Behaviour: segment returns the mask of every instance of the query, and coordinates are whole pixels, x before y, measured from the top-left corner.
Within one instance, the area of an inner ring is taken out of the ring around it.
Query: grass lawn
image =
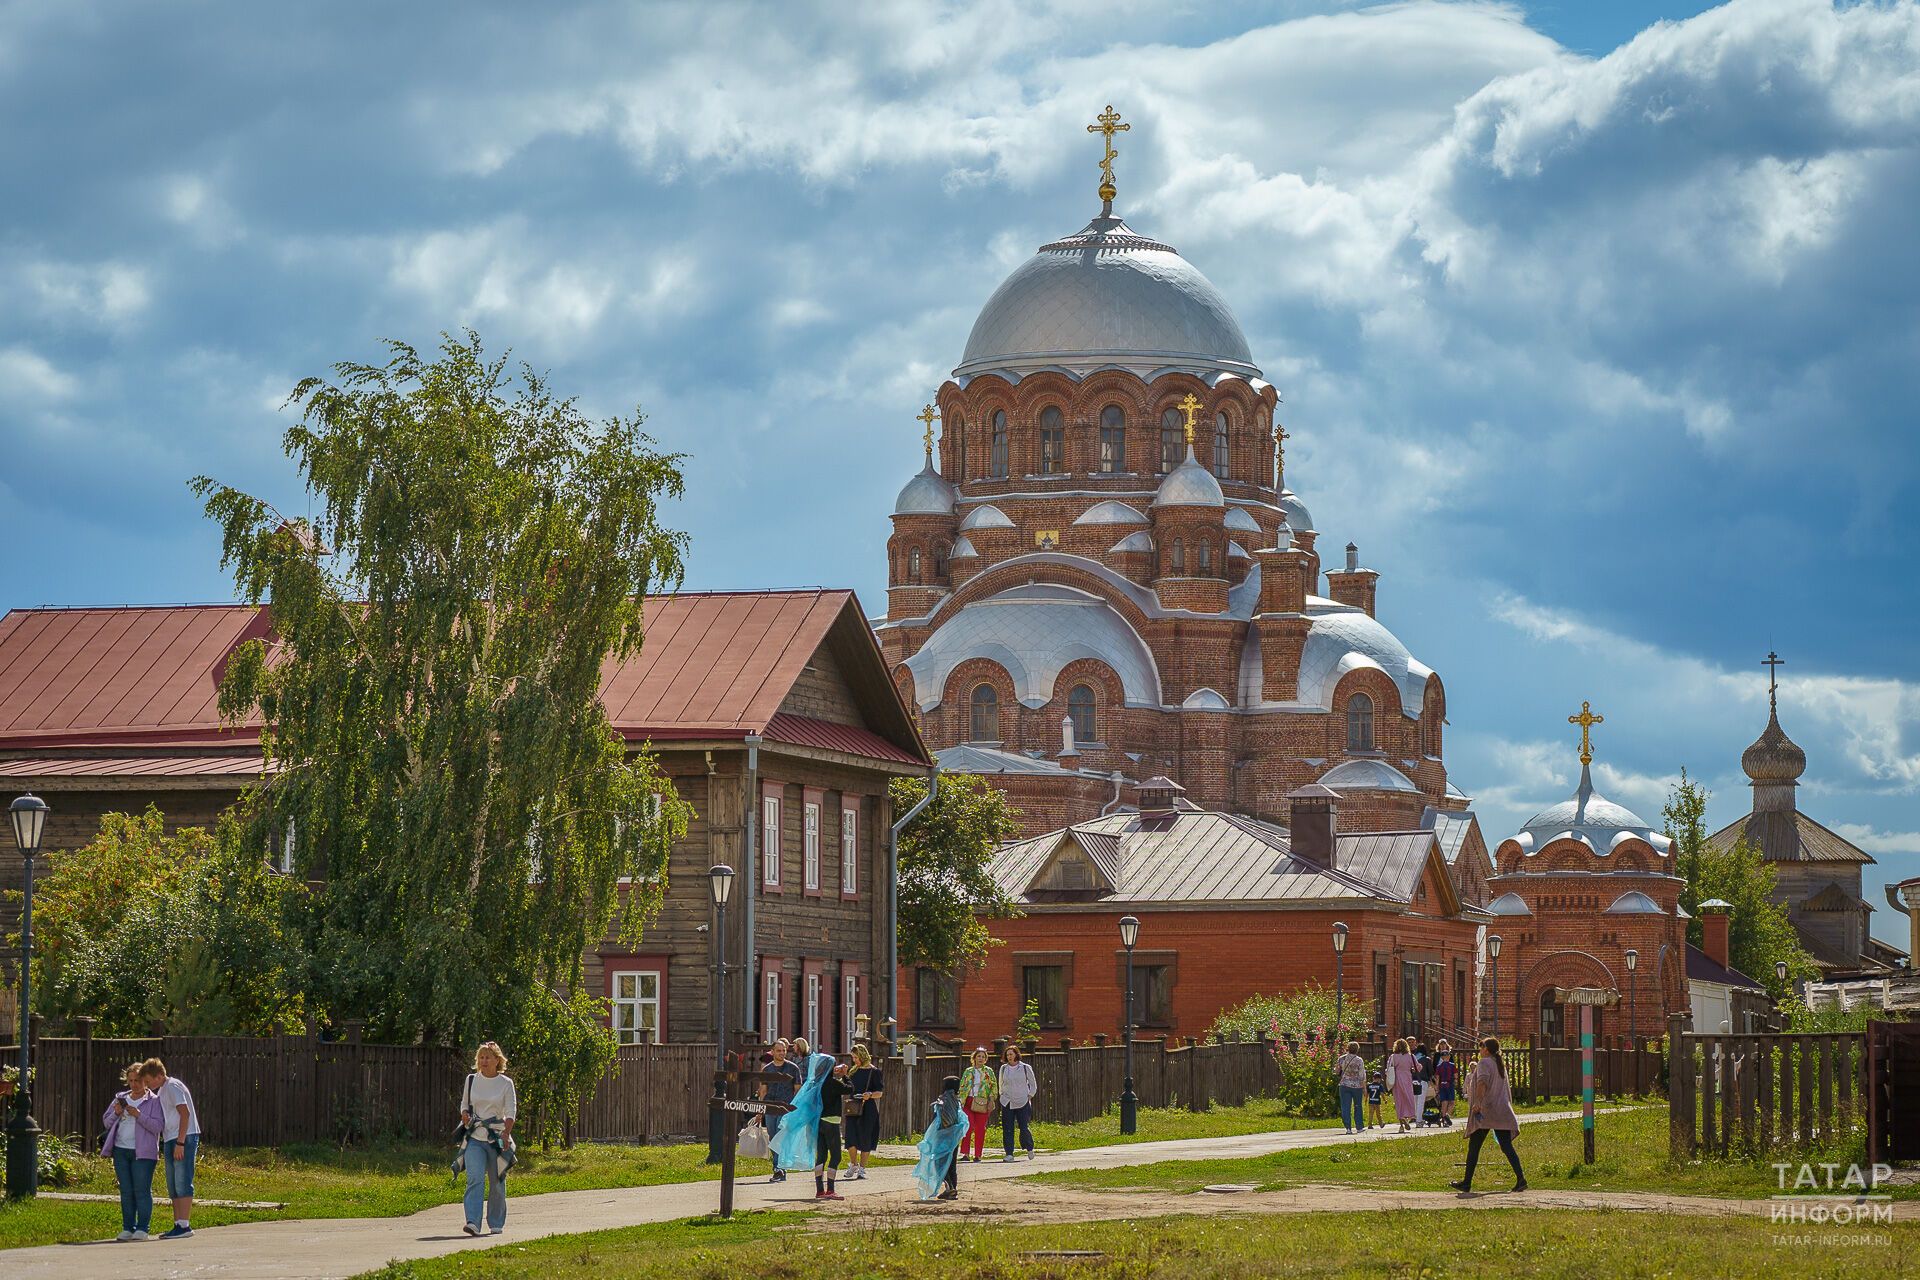
[[[915,1280],[1172,1280],[1176,1277],[1381,1276],[1682,1277],[1771,1273],[1883,1280],[1920,1244],[1920,1227],[1910,1224],[1850,1229],[1847,1236],[1871,1236],[1871,1243],[1796,1243],[1763,1221],[1714,1221],[1711,1230],[1676,1229],[1676,1222],[1653,1215],[1516,1210],[1484,1212],[1462,1210],[1384,1214],[1306,1214],[1160,1218],[1065,1225],[884,1227],[863,1231],[813,1233],[756,1213],[725,1223],[707,1219],[570,1236],[386,1267],[377,1280],[428,1280],[481,1276],[503,1280],[574,1280],[580,1278],[702,1280],[900,1277]],[[1099,1258],[1054,1261],[1024,1254],[1075,1249],[1098,1251]]]
[[[1617,1191],[1667,1191],[1677,1194],[1729,1197],[1765,1197],[1778,1191],[1776,1172],[1764,1161],[1693,1162],[1676,1168],[1668,1163],[1668,1118],[1664,1106],[1598,1116],[1596,1123],[1596,1163],[1582,1164],[1582,1137],[1579,1119],[1523,1124],[1515,1143],[1531,1186],[1542,1189]],[[1125,1168],[1069,1170],[1032,1175],[1039,1180],[1087,1188],[1144,1188],[1187,1192],[1212,1183],[1249,1183],[1267,1189],[1316,1183],[1353,1184],[1409,1189],[1439,1190],[1464,1173],[1464,1131],[1395,1141],[1342,1144],[1235,1159],[1167,1162]],[[1482,1149],[1475,1187],[1489,1190],[1509,1186],[1512,1174],[1491,1137]],[[1891,1188],[1892,1195],[1910,1198],[1920,1194],[1920,1187]]]
[[[449,1172],[452,1145],[406,1143],[341,1150],[326,1144],[299,1144],[276,1149],[204,1149],[195,1178],[200,1198],[285,1202],[284,1210],[258,1211],[196,1207],[195,1227],[266,1219],[394,1216],[458,1202],[465,1186]],[[570,1150],[524,1147],[512,1177],[514,1196],[570,1190],[641,1186],[718,1178],[718,1167],[705,1164],[705,1145],[636,1146],[581,1143]],[[40,1199],[24,1203],[0,1203],[0,1248],[109,1237],[119,1230],[118,1204]],[[58,1190],[118,1195],[111,1163],[96,1157],[81,1157],[79,1183]],[[164,1230],[173,1221],[156,1172],[154,1232]],[[764,1160],[741,1160],[740,1176],[765,1175],[772,1167]]]

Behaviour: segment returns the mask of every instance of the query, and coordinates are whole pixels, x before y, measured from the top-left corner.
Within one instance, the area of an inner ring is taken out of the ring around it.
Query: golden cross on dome
[[[1763,664],[1769,668],[1769,689],[1770,709],[1777,713],[1777,667],[1784,664],[1785,660],[1779,658],[1776,652],[1770,651]]]
[[[927,458],[930,464],[932,454],[934,433],[932,424],[939,418],[933,405],[927,404],[916,418],[924,424],[924,444]]]
[[[1590,738],[1590,730],[1593,725],[1604,722],[1604,717],[1591,713],[1590,702],[1583,700],[1582,711],[1577,715],[1567,717],[1570,724],[1578,724],[1581,728],[1581,740],[1580,759],[1583,766],[1590,765],[1592,758]]]
[[[1278,487],[1284,487],[1284,442],[1290,435],[1276,418],[1273,430],[1273,437],[1276,454],[1276,478]]]
[[[1194,443],[1196,426],[1195,417],[1202,404],[1190,391],[1176,406],[1185,413],[1185,434],[1190,450]]]
[[[1110,104],[1096,119],[1097,123],[1087,126],[1088,133],[1099,133],[1103,135],[1105,148],[1101,164],[1102,181],[1098,193],[1103,201],[1110,204],[1116,196],[1116,188],[1114,183],[1113,162],[1118,153],[1113,144],[1114,133],[1129,131],[1130,125],[1122,122],[1119,115]]]

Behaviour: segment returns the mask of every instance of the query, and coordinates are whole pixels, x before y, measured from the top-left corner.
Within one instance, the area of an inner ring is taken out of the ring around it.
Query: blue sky
[[[1683,765],[1714,789],[1716,821],[1745,809],[1738,754],[1764,724],[1763,654],[1784,653],[1783,722],[1811,757],[1802,807],[1870,849],[1887,878],[1920,875],[1920,687],[1915,681],[1920,265],[1911,215],[1920,194],[1920,11],[1911,3],[1412,5],[1139,3],[810,5],[460,6],[457,19],[419,7],[0,3],[0,445],[0,601],[7,605],[224,599],[231,591],[185,481],[203,470],[304,510],[280,444],[279,404],[297,378],[462,324],[544,368],[597,412],[644,408],[664,445],[687,451],[693,586],[850,584],[879,609],[886,512],[919,457],[915,413],[955,362],[977,308],[1020,259],[1091,214],[1097,149],[1082,126],[1111,101],[1133,122],[1119,159],[1122,210],[1137,227],[1175,245],[1222,289],[1286,404],[1290,476],[1332,546],[1354,540],[1382,577],[1380,614],[1449,684],[1449,762],[1494,839],[1571,787],[1577,769],[1566,715],[1593,699],[1601,788],[1650,817]],[[1905,938],[1874,887],[1878,933]]]

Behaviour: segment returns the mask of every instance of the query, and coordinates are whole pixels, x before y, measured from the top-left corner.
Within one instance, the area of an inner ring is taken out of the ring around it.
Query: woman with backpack
[[[460,1130],[461,1159],[466,1179],[464,1232],[470,1236],[481,1236],[482,1210],[485,1206],[487,1226],[493,1235],[503,1233],[507,1215],[505,1175],[516,1159],[512,1133],[517,1117],[517,1094],[513,1080],[504,1073],[508,1063],[500,1046],[492,1040],[481,1043],[463,1090]]]

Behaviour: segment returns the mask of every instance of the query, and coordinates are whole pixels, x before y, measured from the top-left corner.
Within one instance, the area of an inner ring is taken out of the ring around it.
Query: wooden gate
[[[1867,1083],[1868,1159],[1877,1162],[1920,1159],[1920,1023],[1869,1021],[1867,1036]]]

